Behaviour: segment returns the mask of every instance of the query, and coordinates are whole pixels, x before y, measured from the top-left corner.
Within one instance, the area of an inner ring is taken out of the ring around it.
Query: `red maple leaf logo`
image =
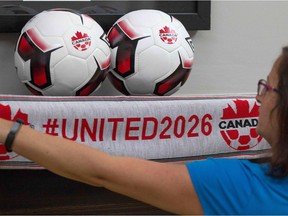
[[[176,33],[175,30],[172,30],[168,27],[166,26],[162,29],[160,29],[160,33],[164,34],[165,33]]]
[[[167,26],[164,26],[166,27],[162,27],[164,28],[159,30],[159,35],[162,41],[166,43],[167,44],[174,44],[177,40],[177,34],[175,30],[171,29]]]
[[[87,35],[89,34],[85,33],[84,34],[78,31],[77,31],[74,36],[71,37],[72,43],[72,44],[74,47],[76,49],[80,51],[84,51],[88,49],[90,47],[91,43],[91,38]]]
[[[84,38],[88,37],[88,34],[84,33],[84,34],[78,31],[75,33],[75,36],[71,37],[72,41]]]
[[[238,150],[247,150],[252,148],[257,145],[261,141],[262,137],[258,135],[256,131],[256,127],[258,122],[259,110],[259,106],[255,103],[250,111],[249,100],[237,100],[239,99],[233,101],[236,107],[235,111],[230,104],[225,108],[223,110],[223,115],[221,118],[222,120],[219,124],[221,134],[226,143],[232,148]]]
[[[75,34],[75,36],[71,37],[72,41],[82,39],[80,38],[84,38],[88,37],[88,34],[84,33],[84,34],[81,32],[77,31]]]
[[[16,114],[15,114],[13,118],[12,117],[12,113],[10,105],[4,105],[0,104],[0,118],[2,118],[8,120],[16,121],[16,119],[20,119],[24,121],[24,124],[29,124],[28,121],[28,115],[24,113],[19,109],[18,110]],[[7,153],[6,149],[3,144],[0,143],[0,160],[7,160],[11,159],[11,156]],[[15,157],[18,155],[14,156]]]
[[[235,103],[236,107],[236,111],[232,108],[230,104],[228,104],[228,107],[224,109],[223,110],[223,117],[220,119],[228,119],[245,118],[258,117],[259,115],[259,106],[255,103],[251,111],[249,111],[249,102],[246,100],[237,100],[239,99],[232,101]]]

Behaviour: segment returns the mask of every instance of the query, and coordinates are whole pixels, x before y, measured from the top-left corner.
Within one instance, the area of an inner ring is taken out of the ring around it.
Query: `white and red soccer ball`
[[[88,95],[100,87],[110,68],[109,79],[116,89],[126,95],[171,95],[185,83],[191,71],[194,55],[194,49],[192,41],[184,26],[175,18],[163,12],[156,10],[140,10],[131,12],[121,17],[113,26],[108,33],[111,49],[103,29],[90,17],[76,12],[62,9],[45,11],[40,13],[31,19],[23,28],[16,46],[15,55],[15,64],[19,78],[33,94],[44,95]]]
[[[58,95],[65,96],[78,95],[80,96],[89,95],[97,89],[104,80],[109,70],[111,57],[111,53],[107,37],[100,25],[90,17],[74,11],[60,9],[58,10],[50,10],[41,12],[32,18],[23,28],[17,43],[14,58],[18,76],[21,80],[33,94],[40,95]]]
[[[145,9],[131,12],[126,14],[116,21],[112,28],[108,31],[108,37],[112,51],[111,58],[111,69],[108,74],[108,78],[119,91],[126,95],[169,95],[175,92],[185,83],[191,71],[194,55],[194,48],[190,37],[187,31],[180,21],[173,17],[159,10],[143,10]]]

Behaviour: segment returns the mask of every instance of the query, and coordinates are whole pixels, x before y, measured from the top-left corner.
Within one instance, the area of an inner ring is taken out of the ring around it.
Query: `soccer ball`
[[[111,53],[107,37],[100,25],[90,17],[71,10],[61,9],[42,11],[32,18],[23,28],[20,36],[17,42],[14,57],[17,74],[19,78],[33,94],[39,95],[64,96],[86,96],[97,90],[106,77],[110,67]]]
[[[159,10],[148,10],[144,9],[130,12],[126,14],[116,21],[108,33],[108,37],[111,49],[111,69],[107,76],[116,89],[126,95],[170,95],[177,91],[186,81],[191,71],[194,55],[194,47],[191,39],[187,31],[180,21],[173,17]]]

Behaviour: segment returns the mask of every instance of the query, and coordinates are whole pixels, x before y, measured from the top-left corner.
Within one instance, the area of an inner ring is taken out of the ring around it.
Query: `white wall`
[[[275,59],[281,51],[282,46],[288,45],[288,1],[212,1],[211,12],[211,31],[197,31],[193,38],[195,45],[195,62],[189,82],[177,94],[206,94],[255,93],[258,80],[267,76]]]
[[[256,93],[256,85],[258,80],[266,77],[270,70],[273,62],[280,52],[282,46],[288,45],[288,1],[220,1],[212,0],[211,7],[211,30],[207,31],[190,32],[195,46],[195,62],[190,76],[185,85],[173,95],[239,94],[237,93],[252,94]],[[0,34],[0,71],[1,75],[0,84],[0,94],[31,94],[23,84],[19,82],[14,67],[13,53],[18,34],[10,34]],[[98,91],[93,95],[120,95],[108,81],[107,79]]]

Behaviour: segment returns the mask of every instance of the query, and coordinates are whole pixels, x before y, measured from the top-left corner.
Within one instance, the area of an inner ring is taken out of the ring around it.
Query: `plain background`
[[[178,96],[237,94],[255,94],[258,80],[267,76],[270,71],[274,61],[280,53],[282,47],[288,44],[288,1],[224,1],[212,0],[211,5],[211,30],[197,31],[189,32],[192,37],[195,48],[195,58],[192,71],[185,85],[173,95]],[[0,94],[30,95],[31,94],[19,80],[15,72],[13,55],[16,42],[19,34],[3,33],[0,36],[0,66],[1,70],[0,89]],[[92,94],[106,96],[121,95],[106,79],[99,90]]]

